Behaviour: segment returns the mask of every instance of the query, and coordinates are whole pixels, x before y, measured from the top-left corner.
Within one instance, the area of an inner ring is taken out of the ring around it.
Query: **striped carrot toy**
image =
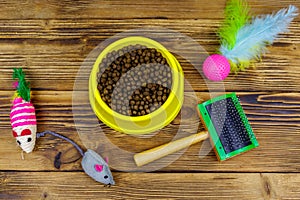
[[[35,146],[36,138],[40,138],[46,134],[49,134],[67,141],[73,145],[76,148],[83,158],[81,163],[84,171],[88,175],[96,181],[104,184],[110,186],[115,184],[112,174],[108,165],[107,161],[94,151],[89,148],[85,153],[80,147],[80,146],[70,139],[64,136],[54,132],[50,131],[46,131],[37,133],[37,122],[35,113],[35,109],[33,105],[30,101],[31,97],[31,93],[30,89],[29,84],[25,79],[25,75],[22,68],[15,68],[13,74],[13,79],[19,79],[14,85],[16,89],[15,94],[13,98],[13,104],[11,108],[10,116],[13,136],[15,137],[18,144],[26,153],[32,152]],[[60,168],[61,163],[60,160],[61,151],[55,158],[54,165],[56,168]]]
[[[23,72],[22,68],[17,68],[19,69],[14,69],[13,75],[13,79],[19,79],[14,85],[16,89],[15,94],[13,98],[13,104],[11,108],[10,119],[11,119],[12,131],[14,137],[15,137],[18,144],[26,153],[30,153],[34,149],[36,138],[37,124],[36,120],[35,109],[33,105],[30,101],[31,94],[29,84],[25,79],[25,75]]]

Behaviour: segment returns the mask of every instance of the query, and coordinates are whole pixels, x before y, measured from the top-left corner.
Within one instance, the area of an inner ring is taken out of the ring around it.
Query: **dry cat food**
[[[98,90],[103,101],[113,110],[121,114],[129,116],[140,116],[148,114],[159,108],[167,99],[170,93],[172,84],[172,73],[170,67],[162,54],[155,49],[140,45],[130,45],[119,50],[108,53],[99,66],[98,81]]]

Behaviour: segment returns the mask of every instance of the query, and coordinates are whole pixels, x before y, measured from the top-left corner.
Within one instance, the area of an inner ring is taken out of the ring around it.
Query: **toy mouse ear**
[[[103,165],[97,164],[95,164],[94,167],[96,171],[101,172],[103,169]]]

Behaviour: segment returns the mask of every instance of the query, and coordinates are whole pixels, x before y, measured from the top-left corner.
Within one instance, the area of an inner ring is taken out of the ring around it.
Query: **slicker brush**
[[[138,166],[142,166],[165,156],[190,146],[191,145],[199,142],[209,137],[215,152],[218,160],[222,161],[257,147],[259,145],[241,105],[235,93],[230,93],[209,100],[201,104],[198,104],[197,109],[199,112],[200,118],[207,130],[163,145],[134,155],[134,159],[137,165]]]

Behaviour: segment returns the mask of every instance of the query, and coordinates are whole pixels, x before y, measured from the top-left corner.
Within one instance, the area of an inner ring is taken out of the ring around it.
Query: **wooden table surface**
[[[112,157],[112,170],[117,185],[109,188],[95,182],[84,173],[80,164],[80,156],[69,143],[49,136],[38,139],[34,152],[24,155],[24,161],[21,157],[21,151],[12,136],[9,116],[12,97],[14,90],[12,86],[12,68],[22,67],[31,83],[33,102],[35,104],[38,123],[38,131],[51,130],[62,134],[72,139],[83,147],[87,144],[79,138],[73,118],[72,102],[73,86],[79,69],[87,56],[97,45],[116,34],[132,29],[147,27],[162,27],[179,32],[193,39],[211,55],[218,47],[218,39],[215,33],[223,18],[225,0],[189,0],[177,2],[169,0],[127,1],[43,0],[37,1],[31,0],[26,1],[6,0],[0,2],[0,154],[0,199],[163,199],[296,199],[300,199],[300,17],[296,18],[291,24],[289,33],[281,34],[269,51],[256,66],[236,75],[232,74],[221,84],[225,90],[220,90],[219,84],[213,84],[209,90],[205,81],[193,66],[183,58],[178,57],[187,79],[195,93],[185,91],[185,104],[209,99],[211,93],[237,92],[241,102],[260,144],[258,148],[224,162],[219,163],[207,142],[191,146],[187,150],[175,154],[179,158],[170,164],[167,159],[160,161],[162,167],[146,173],[134,167],[131,159],[122,154]],[[182,123],[187,121],[201,130],[203,126],[198,121],[196,110],[187,108],[169,125],[157,134],[150,137],[136,137],[123,134],[101,125],[108,140],[119,148],[132,154],[163,144],[173,139]],[[300,8],[300,1],[295,0],[267,1],[249,0],[251,11],[254,15],[270,13],[292,4]],[[62,152],[62,167],[56,170],[53,165],[54,157],[58,152]],[[104,154],[113,155],[110,149],[101,149],[101,141],[97,147]],[[82,115],[83,122],[87,122],[94,116]],[[189,135],[196,132],[188,132],[189,124],[183,124]]]

